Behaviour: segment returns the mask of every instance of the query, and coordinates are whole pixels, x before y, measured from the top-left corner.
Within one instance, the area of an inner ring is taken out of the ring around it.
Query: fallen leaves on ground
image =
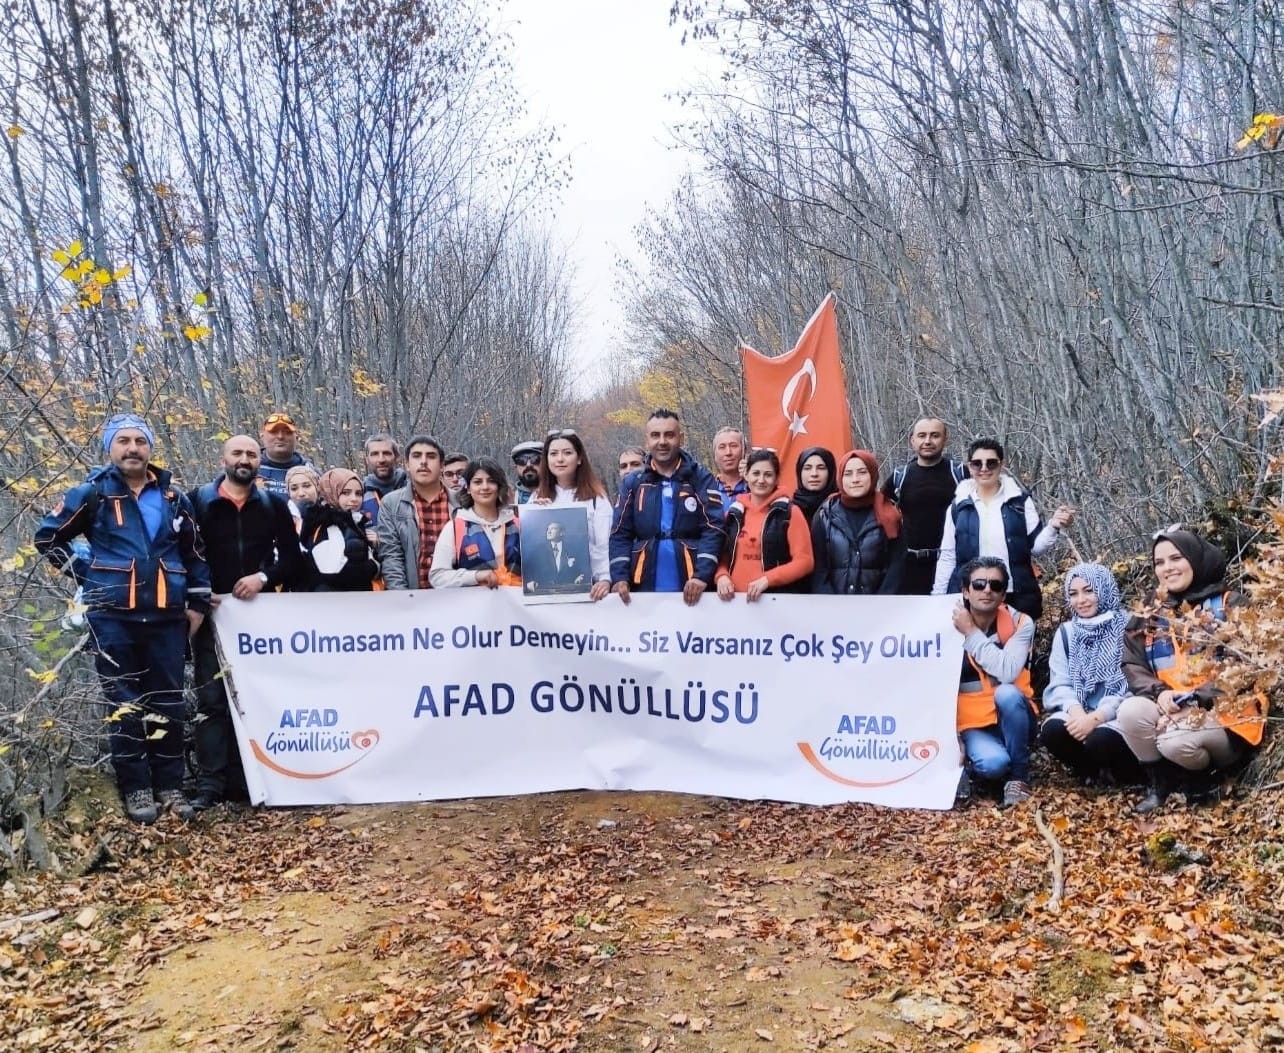
[[[1028,810],[975,806],[962,813],[899,812],[858,805],[822,808],[649,795],[561,794],[445,806],[226,812],[184,828],[169,820],[148,831],[103,818],[97,835],[111,837],[111,865],[89,876],[9,882],[0,893],[0,1044],[13,1049],[100,1049],[167,1021],[137,1018],[133,994],[152,970],[249,926],[286,954],[322,954],[271,912],[274,901],[343,903],[363,921],[342,944],[325,952],[361,962],[368,972],[317,1012],[334,1048],[540,1051],[682,1048],[877,1048],[890,1043],[908,1049],[1266,1048],[1284,1039],[1284,974],[1278,894],[1284,883],[1284,828],[1265,795],[1200,811],[1175,810],[1143,825],[1129,815],[1126,795],[1085,796],[1056,784],[1039,788],[1039,803],[1066,851],[1066,893],[1061,913],[1048,913],[1047,849]],[[307,1048],[272,1032],[273,1006],[246,1007],[246,1019],[172,1031],[171,1044],[232,1050],[252,1031],[285,1048]],[[1148,864],[1143,845],[1158,831],[1171,833],[1206,860],[1167,871]],[[596,825],[608,809],[616,825]]]

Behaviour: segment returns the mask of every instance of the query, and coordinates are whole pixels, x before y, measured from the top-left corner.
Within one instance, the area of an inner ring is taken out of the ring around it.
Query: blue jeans
[[[111,759],[122,796],[141,789],[159,791],[181,789],[184,771],[183,742],[184,721],[183,674],[188,623],[186,618],[142,620],[122,618],[106,612],[91,611],[88,616],[94,644],[96,669],[109,710]]]
[[[1012,684],[999,685],[995,692],[995,706],[999,723],[987,727],[967,730],[960,733],[967,761],[974,775],[981,779],[996,782],[1008,779],[1028,782],[1031,738],[1035,720],[1030,704],[1023,694]]]

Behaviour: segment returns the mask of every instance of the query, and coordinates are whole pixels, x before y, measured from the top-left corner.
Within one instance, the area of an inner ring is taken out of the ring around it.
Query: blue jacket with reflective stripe
[[[84,587],[84,602],[93,610],[140,618],[161,614],[179,616],[188,608],[205,614],[210,609],[210,577],[192,507],[185,494],[173,487],[170,472],[149,466],[147,486],[159,489],[165,509],[156,537],[149,537],[137,499],[113,464],[92,473],[87,481],[69,491],[60,506],[45,516],[35,536],[35,546]],[[88,561],[74,556],[68,543],[82,534],[93,548]]]

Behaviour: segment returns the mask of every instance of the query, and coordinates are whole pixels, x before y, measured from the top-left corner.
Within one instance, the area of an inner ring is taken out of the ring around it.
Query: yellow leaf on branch
[[[1273,149],[1277,146],[1281,134],[1284,130],[1284,115],[1279,115],[1268,113],[1262,113],[1255,116],[1252,123],[1243,136],[1235,145],[1236,149],[1244,150],[1254,142],[1259,142],[1267,149]]]

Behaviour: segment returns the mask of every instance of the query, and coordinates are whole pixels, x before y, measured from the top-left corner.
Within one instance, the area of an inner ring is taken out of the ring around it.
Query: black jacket
[[[848,509],[835,497],[826,502],[816,514],[812,524],[813,552],[815,563],[812,579],[812,593],[849,595],[868,594],[894,594],[899,585],[902,552],[899,542],[889,540],[871,509]]]
[[[267,575],[267,588],[290,587],[295,584],[301,563],[298,540],[286,499],[254,486],[242,507],[218,493],[225,476],[220,474],[214,481],[192,490],[189,495],[205,545],[214,594],[227,594],[241,577],[261,572]]]
[[[303,513],[299,536],[305,555],[305,584],[300,587],[309,591],[370,591],[379,571],[378,563],[373,559],[371,547],[365,533],[365,524],[355,521],[352,513],[317,502],[306,507]],[[331,527],[337,528],[343,539],[345,562],[339,571],[332,573],[322,573],[314,563],[312,553],[316,545],[327,540]]]

